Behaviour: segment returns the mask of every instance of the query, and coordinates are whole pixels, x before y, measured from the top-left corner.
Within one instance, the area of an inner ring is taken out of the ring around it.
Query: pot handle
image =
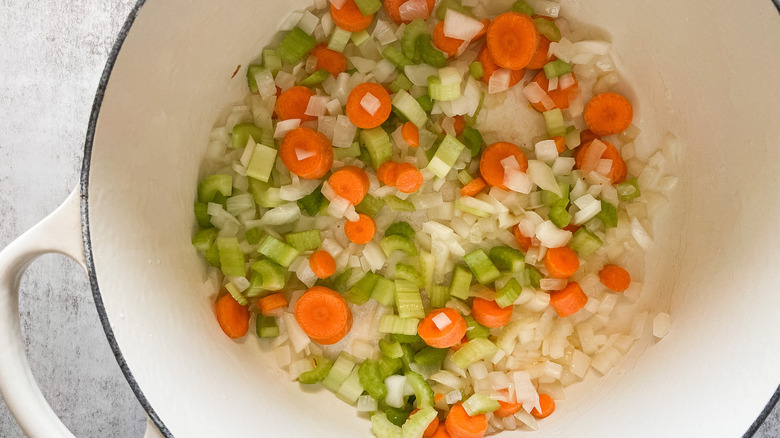
[[[75,438],[51,408],[38,387],[27,360],[21,334],[18,303],[18,289],[21,276],[28,264],[41,255],[48,253],[59,253],[71,257],[86,270],[80,214],[81,192],[77,187],[56,210],[0,251],[0,358],[0,394],[19,425],[26,435],[35,438]],[[151,421],[147,421],[145,438],[155,438],[161,436]]]

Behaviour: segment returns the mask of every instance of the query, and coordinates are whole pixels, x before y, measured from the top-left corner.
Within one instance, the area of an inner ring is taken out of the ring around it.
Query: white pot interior
[[[643,131],[645,154],[657,147],[666,131],[676,134],[684,148],[679,190],[653,232],[657,243],[646,259],[644,302],[651,311],[671,310],[674,328],[663,341],[634,349],[642,358],[632,357],[605,378],[573,386],[556,415],[543,422],[539,436],[715,436],[732,437],[744,434],[780,383],[780,337],[773,318],[780,305],[776,219],[780,214],[777,140],[780,136],[780,88],[776,83],[780,59],[780,16],[770,0],[749,0],[723,8],[706,1],[563,1],[562,14],[608,31],[622,60],[621,70],[639,102],[637,122]],[[246,91],[243,69],[231,80],[235,67],[256,57],[289,11],[308,3],[237,0],[230,2],[149,0],[140,12],[116,62],[100,112],[89,176],[89,223],[97,279],[110,323],[123,355],[147,399],[170,431],[178,436],[367,436],[370,423],[325,391],[306,395],[276,367],[274,357],[251,335],[236,343],[223,336],[212,314],[213,290],[206,284],[206,266],[190,245],[198,169],[210,130],[223,107],[241,101]]]

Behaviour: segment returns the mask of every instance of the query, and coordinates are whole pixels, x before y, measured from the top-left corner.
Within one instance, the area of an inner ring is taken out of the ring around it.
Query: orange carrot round
[[[549,395],[545,394],[539,394],[539,398],[541,410],[540,412],[536,407],[532,409],[531,413],[534,417],[538,419],[542,419],[547,417],[553,413],[555,409],[555,401]]]
[[[448,37],[444,34],[444,22],[440,20],[433,29],[432,40],[433,44],[441,51],[445,53],[449,57],[455,56],[465,41],[460,39]]]
[[[467,328],[467,324],[464,318],[455,310],[451,308],[442,308],[432,310],[418,325],[418,334],[423,340],[428,345],[435,348],[449,348],[459,343],[466,333]],[[444,328],[439,329],[432,319],[438,315],[443,314],[452,322]]]
[[[482,29],[472,38],[471,42],[473,42],[485,36],[487,32],[487,30],[491,22],[491,20],[486,18],[482,20],[481,21],[483,25]]]
[[[368,192],[369,188],[369,181],[368,176],[365,171],[355,166],[347,166],[332,173],[327,182],[337,195],[347,200],[354,206],[358,205],[363,199]]]
[[[408,146],[413,147],[419,147],[419,129],[414,123],[410,122],[405,122],[401,129],[402,138],[406,142]]]
[[[423,433],[423,438],[429,438],[433,437],[437,430],[439,426],[439,422],[438,417],[434,417],[434,418]],[[410,417],[419,411],[419,409],[414,409],[409,416]]]
[[[390,186],[394,186],[397,178],[398,172],[398,163],[393,161],[384,161],[377,170],[377,177],[379,181],[386,185]]]
[[[494,415],[501,417],[507,417],[513,415],[518,412],[522,409],[522,403],[503,402],[499,400],[498,402],[500,406],[498,410],[494,411]]]
[[[486,432],[488,424],[486,414],[480,414],[473,416],[469,416],[462,404],[461,403],[453,405],[445,421],[446,429],[452,438],[483,438]]]
[[[226,335],[231,338],[242,338],[248,331],[250,314],[247,306],[240,305],[229,293],[223,295],[217,299],[215,307],[216,316],[218,323]]]
[[[485,180],[481,177],[479,177],[466,184],[460,191],[461,196],[467,196],[474,197],[487,187]]]
[[[572,315],[584,307],[588,300],[587,296],[583,291],[577,282],[569,282],[565,288],[561,290],[553,291],[550,294],[550,304],[552,307],[560,317],[566,317]]]
[[[544,264],[551,277],[562,279],[568,278],[575,274],[579,267],[579,259],[577,253],[572,249],[568,247],[560,247],[558,248],[549,248],[545,256]]]
[[[331,2],[330,7],[330,12],[334,23],[340,28],[346,31],[353,32],[357,32],[367,29],[372,23],[374,18],[373,14],[368,16],[364,16],[353,0],[346,0],[341,9],[335,8]]]
[[[440,423],[435,433],[429,438],[451,438],[451,436],[447,431],[446,426],[444,423]]]
[[[527,67],[538,46],[539,34],[535,24],[530,16],[513,12],[507,12],[493,19],[487,31],[487,46],[494,61],[499,66],[513,70],[519,70]]]
[[[284,165],[293,173],[304,179],[318,179],[323,177],[330,169],[333,162],[333,151],[331,141],[323,134],[304,127],[300,127],[288,132],[282,140],[279,150],[280,157]],[[310,156],[303,159],[297,157],[302,153]]]
[[[564,152],[565,151],[567,146],[566,147],[565,138],[562,136],[555,136],[551,138],[553,139],[555,143],[557,152],[560,154]]]
[[[501,68],[493,60],[488,50],[486,44],[479,52],[477,59],[481,64],[483,68],[483,77],[480,79],[488,85],[490,78],[495,71]],[[514,86],[522,80],[525,74],[525,69],[521,69],[517,70],[511,70],[510,77],[510,87]]]
[[[257,305],[263,315],[268,315],[272,311],[279,308],[283,307],[287,305],[287,301],[282,293],[275,293],[262,298],[258,301]]]
[[[544,65],[557,59],[554,55],[548,55],[549,49],[551,42],[548,38],[543,35],[540,35],[539,43],[535,52],[529,63],[526,67],[528,69],[542,69]]]
[[[475,321],[487,327],[491,328],[502,327],[509,323],[512,317],[513,311],[513,306],[509,306],[505,308],[501,308],[494,300],[487,300],[479,297],[475,297],[472,304],[472,315]]]
[[[508,142],[498,142],[488,146],[482,153],[479,166],[481,176],[489,185],[498,187],[507,190],[506,186],[503,184],[504,178],[504,168],[500,161],[510,156],[514,156],[517,160],[520,171],[525,171],[528,166],[527,158],[521,149],[517,146]]]
[[[608,148],[602,154],[601,159],[608,159],[612,161],[612,164],[609,172],[607,175],[613,184],[621,183],[627,178],[627,167],[619,151],[610,143],[600,139]],[[593,145],[593,140],[580,146],[575,156],[575,168],[579,169],[582,165],[588,150]]]
[[[309,261],[310,268],[318,278],[323,279],[327,278],[334,274],[337,268],[336,263],[331,254],[324,250],[318,250],[311,255]]]
[[[294,310],[294,316],[300,327],[313,341],[323,345],[331,345],[342,339],[350,331],[352,324],[352,314],[344,298],[336,292],[325,287],[316,286],[309,289],[297,300]]]
[[[421,187],[424,181],[422,173],[413,164],[404,162],[405,163],[399,163],[397,167],[395,185],[398,189],[400,191],[404,193],[414,193]]]
[[[309,100],[314,94],[312,90],[303,86],[295,86],[282,93],[278,98],[275,105],[275,110],[277,115],[280,120],[295,119],[299,119],[303,122],[316,120],[316,117],[310,116],[305,114]]]
[[[345,56],[341,53],[328,49],[326,43],[320,43],[311,51],[311,55],[317,58],[316,69],[326,69],[331,75],[335,77],[339,74],[346,71],[347,67],[347,61]]]
[[[554,105],[552,109],[558,108],[561,109],[565,109],[569,108],[571,100],[575,99],[579,91],[579,87],[576,76],[572,73],[571,73],[574,80],[574,84],[565,89],[558,88],[551,91],[547,91],[549,86],[549,80],[543,70],[536,74],[536,75],[531,81],[536,83],[546,92],[553,102]],[[547,111],[540,101],[536,103],[532,103],[533,108],[540,112],[544,112]]]
[[[513,233],[515,237],[515,240],[523,251],[527,252],[532,245],[532,241],[531,237],[524,236],[520,230],[518,226],[514,226]]]
[[[457,135],[460,135],[465,128],[465,121],[463,116],[461,115],[458,115],[454,116],[454,122],[453,127]]]
[[[633,119],[633,108],[630,102],[623,96],[610,92],[606,92],[597,95],[592,98],[585,107],[583,114],[586,124],[593,133],[603,136],[618,134],[624,131],[630,126]]]
[[[373,219],[369,216],[361,213],[358,220],[353,222],[351,221],[346,221],[344,228],[345,236],[352,242],[358,244],[366,244],[372,240],[376,232],[376,225]]]
[[[617,265],[611,264],[606,264],[599,272],[599,276],[601,283],[611,290],[617,292],[623,292],[629,287],[631,280],[630,274],[623,268]]]
[[[391,100],[389,95],[385,88],[378,84],[367,82],[358,85],[351,91],[348,97],[346,107],[346,112],[351,122],[358,127],[364,129],[370,129],[379,126],[387,120],[391,112],[392,108]],[[369,113],[361,104],[362,100],[369,94],[370,94],[379,101],[380,106],[374,114]]]
[[[384,8],[390,18],[397,24],[403,23],[407,24],[411,22],[411,20],[402,20],[401,18],[399,8],[408,0],[384,0],[383,2]],[[429,14],[433,12],[435,6],[436,0],[426,0]]]

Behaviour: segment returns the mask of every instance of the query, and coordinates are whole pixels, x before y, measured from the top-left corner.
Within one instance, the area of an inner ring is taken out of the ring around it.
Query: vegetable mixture
[[[643,251],[651,247],[651,218],[677,180],[665,174],[669,148],[644,161],[637,156],[633,104],[626,95],[612,91],[619,82],[609,43],[586,39],[559,16],[560,5],[549,1],[492,2],[481,0],[357,0],[318,0],[311,10],[293,13],[283,25],[280,40],[247,68],[249,94],[212,133],[195,205],[198,228],[191,242],[220,276],[215,311],[220,328],[232,339],[247,336],[253,319],[255,333],[274,351],[278,364],[302,385],[321,385],[369,416],[376,437],[479,437],[503,430],[538,429],[538,420],[552,415],[567,386],[582,380],[591,369],[601,375],[608,373],[643,335],[649,313],[638,310]]]

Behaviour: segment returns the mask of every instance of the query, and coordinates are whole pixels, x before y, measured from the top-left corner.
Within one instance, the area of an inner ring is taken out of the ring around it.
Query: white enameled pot
[[[255,57],[290,10],[306,6],[306,0],[279,2],[260,0],[205,1],[201,0],[140,0],[120,35],[98,90],[86,145],[81,185],[59,209],[0,253],[0,391],[24,431],[32,437],[72,437],[48,406],[29,371],[20,337],[17,287],[20,273],[31,259],[45,252],[62,252],[75,258],[87,269],[107,337],[129,382],[163,436],[192,437],[308,436],[363,437],[369,435],[370,423],[326,392],[304,393],[277,368],[273,358],[252,335],[236,342],[224,336],[213,317],[212,291],[205,285],[206,267],[189,243],[194,224],[192,208],[199,167],[211,128],[222,107],[240,101],[246,91],[243,71],[230,79],[237,65]],[[563,0],[563,14],[608,30],[620,58],[620,69],[639,103],[637,121],[649,145],[658,143],[667,131],[676,134],[683,146],[680,189],[654,231],[656,241],[645,266],[645,288],[656,311],[669,310],[673,316],[672,331],[663,341],[640,346],[634,355],[604,378],[576,385],[536,436],[550,437],[748,437],[776,400],[780,375],[780,330],[776,327],[780,301],[780,241],[778,237],[780,137],[780,6],[772,0],[674,1]]]

